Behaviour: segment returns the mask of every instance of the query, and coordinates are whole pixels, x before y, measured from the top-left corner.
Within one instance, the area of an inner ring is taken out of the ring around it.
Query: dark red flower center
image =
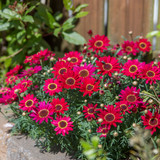
[[[125,110],[124,111],[127,109],[127,105],[125,104],[121,104],[120,106],[121,110]]]
[[[131,95],[128,95],[126,99],[127,99],[128,102],[135,102],[137,99],[135,95],[133,94],[129,94]]]
[[[66,84],[71,86],[75,84],[75,79],[72,77],[70,77],[66,79]]]
[[[27,74],[33,74],[34,72],[34,70],[29,70],[28,69]]]
[[[129,72],[133,73],[137,71],[138,69],[136,65],[131,65],[129,69]]]
[[[158,119],[156,118],[152,118],[149,120],[149,124],[152,126],[154,126],[158,125]]]
[[[62,119],[59,123],[58,121],[58,126],[62,129],[67,127],[68,124],[67,121],[63,120]]]
[[[145,49],[147,47],[146,43],[142,42],[139,44],[139,46],[140,48]]]
[[[31,107],[33,104],[33,100],[27,100],[25,103],[26,108],[27,107]]]
[[[27,60],[31,60],[32,59],[32,55],[31,57],[28,57]]]
[[[23,82],[22,84],[25,88],[27,86],[27,82]]]
[[[66,68],[62,68],[59,70],[59,74],[61,74],[62,76],[62,74],[67,72],[67,69]]]
[[[48,85],[48,89],[53,91],[53,90],[57,89],[57,84],[53,83],[51,83]]]
[[[149,72],[148,70],[146,74],[149,78],[153,78],[155,75],[155,73],[153,71],[149,70]]]
[[[104,68],[102,69],[109,71],[113,68],[112,64],[108,63],[105,63],[102,67]]]
[[[102,47],[104,43],[102,42],[104,41],[98,40],[94,43],[94,45],[95,47],[100,48]]]
[[[62,105],[58,104],[55,106],[56,111],[60,111],[62,109]]]
[[[73,63],[74,63],[78,62],[78,58],[74,57],[71,57],[71,58],[70,62]]]
[[[134,49],[130,46],[128,46],[124,49],[128,52],[132,52],[133,50]]]
[[[88,111],[89,114],[93,114],[94,112],[94,108],[89,108]]]
[[[89,91],[93,90],[94,86],[94,85],[89,84],[86,86],[86,90]]]
[[[45,109],[43,109],[38,112],[40,118],[46,118],[49,114],[49,110]]]
[[[104,116],[106,117],[104,117],[107,122],[111,122],[115,120],[115,115],[111,113],[109,113]]]
[[[15,78],[15,76],[13,76],[9,78],[9,81],[13,81]]]
[[[79,72],[80,77],[86,77],[90,74],[89,73],[87,69],[84,69]]]

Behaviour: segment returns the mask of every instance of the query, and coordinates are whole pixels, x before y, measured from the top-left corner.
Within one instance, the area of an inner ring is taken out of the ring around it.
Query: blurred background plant
[[[94,136],[90,138],[92,139],[91,140],[87,142],[83,140],[81,140],[81,144],[83,148],[83,152],[85,156],[86,156],[88,160],[105,160],[107,159],[106,155],[107,155],[103,148],[102,149],[102,145],[98,143],[100,143],[100,141],[99,137],[95,136]]]
[[[65,14],[59,11],[53,12],[52,8],[47,5],[43,4],[40,0],[36,0],[32,1],[30,0],[20,1],[8,0],[6,1],[0,1],[0,77],[3,77],[8,70],[10,68],[16,65],[22,63],[26,55],[31,55],[41,50],[48,48],[49,50],[53,50],[59,53],[61,52],[60,47],[63,39],[72,44],[77,45],[81,45],[86,42],[84,38],[79,34],[72,29],[74,29],[79,18],[87,15],[89,12],[81,10],[89,5],[85,4],[82,4],[75,7],[72,5],[71,0],[63,0],[63,4],[66,10]]]
[[[135,128],[135,132],[131,138],[130,139],[130,144],[133,148],[133,150],[130,150],[132,160],[138,160],[136,159],[143,160],[160,160],[160,139],[157,137],[153,140],[149,131],[141,128],[142,127],[136,126]]]

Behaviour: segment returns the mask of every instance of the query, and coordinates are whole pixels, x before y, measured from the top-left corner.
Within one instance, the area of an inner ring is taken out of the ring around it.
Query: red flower
[[[90,64],[87,65],[85,62],[84,65],[85,66],[75,66],[73,70],[78,73],[80,78],[83,79],[88,77],[92,77],[94,74],[92,73],[94,73],[96,69],[97,68]]]
[[[87,95],[87,93],[90,97],[94,91],[95,92],[99,91],[100,86],[99,85],[100,81],[94,78],[87,78],[83,80],[83,82],[80,87],[80,92],[84,92],[83,96]]]
[[[18,74],[19,70],[20,70],[24,67],[20,65],[16,65],[15,67],[8,72],[6,74],[7,77],[10,76]]]
[[[123,114],[123,116],[126,112],[131,113],[130,111],[132,108],[132,106],[129,106],[127,101],[121,101],[116,103],[115,103],[117,108],[119,108]]]
[[[107,46],[111,45],[109,43],[110,40],[105,36],[103,34],[102,36],[98,35],[96,35],[90,39],[88,43],[89,46],[91,46],[87,49],[91,50],[96,51],[96,53],[100,52],[98,51],[103,52],[103,50],[107,50]]]
[[[66,73],[59,78],[59,80],[61,83],[63,88],[70,89],[79,88],[79,85],[80,79],[77,73],[76,73],[72,71],[68,71],[70,72]]]
[[[69,63],[73,66],[74,65],[80,65],[82,61],[83,57],[80,55],[82,54],[77,51],[70,51],[69,53],[65,53],[65,57],[64,58],[69,62],[71,62]]]
[[[106,110],[99,109],[100,113],[96,115],[100,116],[98,117],[103,119],[103,122],[100,124],[102,125],[104,124],[109,126],[109,130],[112,125],[116,127],[117,126],[116,123],[122,123],[121,119],[124,117],[121,117],[121,114],[119,109],[113,107],[115,106],[111,105],[106,106],[105,104],[105,106]]]
[[[5,87],[3,88],[4,87],[0,88],[0,94],[4,94],[10,91],[10,88]]]
[[[47,94],[48,92],[50,96],[52,96],[56,94],[57,93],[61,92],[62,90],[62,88],[58,80],[57,79],[55,80],[51,79],[47,79],[46,81],[45,79],[45,83],[43,88],[45,89],[43,89]]]
[[[96,65],[99,66],[96,68],[101,70],[97,73],[100,74],[102,73],[103,75],[108,74],[111,78],[112,74],[113,73],[117,71],[118,73],[120,69],[120,64],[119,64],[117,59],[114,57],[109,56],[105,56],[105,57],[98,58],[100,59],[96,61]]]
[[[146,39],[142,38],[144,39],[139,39],[139,42],[138,40],[137,45],[140,51],[145,52],[149,52],[151,50],[150,46],[151,48],[151,43]]]
[[[40,66],[35,66],[34,68],[32,67],[26,70],[23,70],[21,74],[20,73],[20,77],[24,77],[25,76],[29,77],[36,73],[37,73],[42,70],[42,67]]]
[[[133,78],[134,79],[139,76],[140,68],[142,68],[144,64],[145,63],[141,63],[136,59],[134,60],[127,60],[129,61],[124,64],[122,73],[127,76],[129,76]]]
[[[124,41],[124,43],[122,45],[122,51],[123,53],[136,55],[138,51],[137,52],[137,48],[136,43],[135,44],[132,40],[131,42],[127,40],[128,41]]]
[[[102,133],[100,137],[106,137],[110,129],[110,126],[105,124],[106,125],[101,125],[97,130],[98,133]]]
[[[18,80],[18,77],[13,75],[8,77],[7,77],[6,81],[8,86],[10,84],[17,82],[15,81]]]
[[[54,119],[51,123],[57,127],[53,130],[56,131],[56,134],[61,134],[61,132],[64,137],[65,135],[66,134],[70,133],[67,131],[72,131],[73,129],[73,124],[72,126],[73,122],[69,121],[72,119],[69,117],[65,117],[67,116],[63,117],[59,116],[61,117],[57,117],[55,121]]]
[[[83,110],[85,117],[86,118],[90,118],[88,119],[92,118],[90,119],[95,118],[93,119],[97,118],[95,116],[97,104],[96,105],[90,104],[87,105],[89,106],[83,106],[84,110]]]
[[[121,93],[119,96],[120,96],[120,100],[125,101],[127,101],[129,105],[133,105],[134,104],[139,105],[137,104],[142,103],[142,99],[139,97],[140,89],[136,90],[138,89],[135,87],[130,87],[132,88],[127,87],[127,88],[124,89],[126,90],[121,90],[120,94]]]
[[[52,73],[54,74],[54,77],[64,75],[62,74],[67,73],[72,69],[72,65],[68,62],[61,61],[57,61],[54,65]]]
[[[32,81],[28,79],[22,79],[21,81],[20,79],[20,84],[21,84],[25,87],[27,88],[31,86],[32,85]]]
[[[10,104],[17,100],[18,98],[16,94],[15,94],[13,90],[10,91],[2,95],[2,98],[0,98],[0,103],[6,104],[4,105]]]
[[[22,111],[26,111],[30,112],[35,106],[38,102],[38,99],[36,97],[35,98],[33,94],[31,95],[29,94],[24,97],[22,98],[24,99],[19,102],[20,109],[24,110]]]
[[[53,108],[53,112],[57,113],[59,116],[60,113],[64,114],[64,111],[67,111],[69,106],[68,104],[67,106],[67,101],[66,103],[64,98],[61,99],[57,98],[58,99],[54,98],[51,103],[51,104]]]
[[[37,123],[39,120],[39,124],[41,124],[44,120],[47,124],[48,123],[48,119],[54,120],[53,119],[51,116],[53,114],[52,107],[48,102],[46,105],[45,101],[41,102],[40,102],[38,106],[38,108],[34,108],[32,111],[32,112],[29,116],[34,119]]]
[[[159,128],[160,130],[160,114],[157,112],[156,111],[153,115],[148,109],[148,113],[146,114],[144,115],[146,116],[141,116],[142,120],[143,120],[143,124],[146,126],[145,129],[150,129],[151,130],[151,134],[154,134],[152,133],[156,132],[156,128]]]
[[[141,73],[140,76],[141,79],[145,79],[147,84],[150,83],[150,84],[155,83],[156,83],[156,80],[160,80],[160,68],[156,67],[155,65],[153,68],[151,64],[147,64],[142,67],[144,68],[141,68],[140,73]]]

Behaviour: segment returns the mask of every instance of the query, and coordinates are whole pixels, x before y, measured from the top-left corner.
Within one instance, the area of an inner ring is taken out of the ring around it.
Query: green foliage
[[[89,142],[84,141],[86,140],[81,140],[81,144],[83,148],[83,152],[85,156],[86,156],[88,160],[107,160],[105,151],[101,148],[101,145],[98,149],[98,145],[100,141],[98,137],[96,136],[92,137],[91,136],[91,141]]]
[[[80,11],[87,6],[86,4],[80,5],[75,8],[72,5],[72,1],[68,0],[64,0],[63,3],[67,10],[72,9],[74,12],[72,18],[66,18],[63,14],[59,12],[53,13],[52,9],[45,5],[35,1],[31,1],[27,3],[17,2],[15,1],[12,5],[12,1],[7,1],[4,5],[0,5],[0,6],[4,8],[0,10],[0,32],[5,33],[6,37],[2,37],[3,41],[7,41],[6,45],[7,49],[4,54],[4,56],[0,59],[0,63],[8,64],[5,67],[5,73],[9,67],[16,65],[14,64],[22,63],[26,55],[30,55],[47,48],[50,50],[51,48],[49,42],[46,37],[48,36],[52,36],[52,39],[60,39],[62,38],[68,42],[77,45],[81,45],[86,42],[84,38],[79,34],[73,30],[75,28],[77,20],[81,17],[85,16],[89,13]],[[13,58],[11,63],[10,61],[9,58]],[[62,17],[66,19],[62,21]],[[54,49],[54,46],[51,47]],[[74,37],[77,36],[77,38]]]
[[[160,37],[160,30],[157,30],[149,32],[146,36],[147,38],[154,37],[155,36]],[[160,23],[158,26],[157,24],[157,28],[160,29]]]

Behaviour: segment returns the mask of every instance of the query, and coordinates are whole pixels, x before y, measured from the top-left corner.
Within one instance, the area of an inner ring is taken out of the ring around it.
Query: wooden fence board
[[[112,44],[120,43],[124,40],[120,38],[122,35],[126,37],[127,39],[131,40],[129,35],[128,33],[129,31],[133,31],[133,36],[135,36],[140,35],[145,36],[147,32],[149,32],[151,28],[152,22],[153,1],[151,0],[109,0],[109,9],[108,36],[111,41],[111,45]]]
[[[87,34],[87,32],[91,29],[93,31],[94,35],[99,34],[101,35],[104,34],[104,4],[104,0],[74,0],[74,6],[78,5],[79,4],[83,4],[85,3],[89,5],[85,10],[84,8],[84,10],[89,12],[90,13],[86,16],[80,19],[80,20],[75,30],[76,30],[83,36],[88,40],[90,38]]]

